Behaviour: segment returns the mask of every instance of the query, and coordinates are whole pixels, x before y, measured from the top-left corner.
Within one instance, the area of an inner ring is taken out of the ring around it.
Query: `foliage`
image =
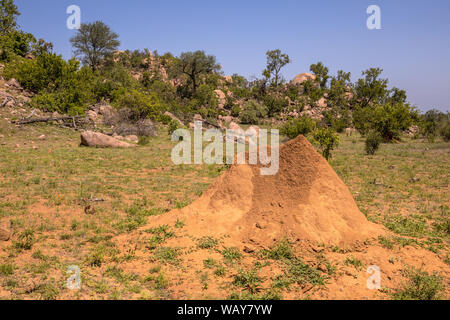
[[[280,129],[280,134],[284,135],[291,139],[295,138],[296,137],[301,134],[305,136],[314,130],[316,125],[315,121],[308,117],[304,116],[301,117],[297,119],[294,119],[284,124]]]
[[[385,101],[388,94],[387,86],[388,84],[388,80],[379,78],[383,70],[379,68],[372,68],[362,72],[363,78],[358,80],[355,86],[355,99],[357,104],[363,108],[370,105],[374,103],[379,104],[383,104]]]
[[[25,57],[29,53],[32,51],[33,47],[36,47],[36,39],[32,34],[17,30],[13,30],[5,34],[0,34],[0,60],[11,61],[17,56]]]
[[[378,132],[372,131],[367,135],[365,143],[365,150],[368,155],[374,155],[379,148],[379,146],[382,140],[382,138]]]
[[[198,51],[192,52],[184,52],[180,55],[178,63],[178,67],[180,72],[188,76],[191,81],[192,85],[192,92],[196,93],[199,83],[199,77],[220,70],[221,66],[216,62],[216,57],[212,55],[206,55],[204,51]]]
[[[111,54],[119,47],[120,43],[118,40],[118,35],[110,30],[111,29],[101,21],[97,21],[92,23],[82,24],[78,30],[77,34],[70,39],[70,41],[75,50],[75,54],[82,57],[82,62],[91,67],[94,71],[98,69],[102,61],[107,55]]]
[[[259,119],[263,118],[267,116],[267,108],[256,101],[254,100],[249,100],[244,106],[242,111],[241,112],[239,117],[241,121],[241,123],[246,124],[257,124],[259,120]]]
[[[426,272],[421,270],[416,270],[412,269],[405,272],[405,274],[410,280],[406,283],[399,289],[392,293],[392,297],[397,300],[437,300],[441,298],[444,291],[444,286],[442,283],[442,277],[435,274],[430,275]]]
[[[131,112],[130,116],[130,120],[137,120],[141,119],[150,118],[155,119],[160,113],[164,108],[164,107],[159,98],[155,93],[146,93],[133,89],[120,88],[120,89],[114,91],[112,100],[114,107],[115,105],[118,109],[123,108],[128,108]]]
[[[15,5],[13,0],[0,0],[0,35],[3,35],[8,33],[12,31],[16,28],[17,24],[16,20],[18,15],[20,15],[20,11],[19,13],[17,6]]]
[[[319,148],[321,151],[323,156],[328,160],[332,157],[331,152],[338,146],[339,142],[339,137],[336,132],[329,128],[325,128],[321,127],[323,128],[318,128],[313,134],[313,138],[316,143],[318,144]]]
[[[373,130],[379,133],[386,142],[392,141],[394,139],[399,139],[401,132],[407,129],[412,125],[413,117],[415,112],[408,104],[397,103],[395,104],[387,103],[383,105],[375,105],[371,107],[361,108],[356,108],[353,114],[354,122],[355,126],[362,134],[366,134],[369,130]]]
[[[317,64],[312,64],[310,67],[310,71],[314,73],[316,76],[315,82],[318,83],[320,88],[325,88],[327,84],[329,78],[328,74],[329,70],[328,68],[324,66],[322,62],[318,62]]]
[[[267,51],[266,55],[267,57],[267,64],[266,68],[263,72],[263,76],[268,80],[272,78],[272,83],[274,86],[278,86],[281,79],[279,78],[281,77],[280,72],[283,67],[290,63],[290,59],[288,55],[283,53],[278,49],[275,50]]]
[[[65,81],[72,77],[77,71],[78,67],[78,63],[76,60],[72,59],[67,62],[59,55],[51,53],[46,53],[33,60],[17,58],[12,63],[8,64],[5,70],[6,77],[11,78],[16,78],[24,88],[33,92],[37,93],[45,89],[51,92],[56,90],[62,86]]]
[[[264,105],[267,109],[268,115],[269,117],[273,117],[274,115],[278,114],[284,110],[288,105],[288,101],[284,96],[280,97],[270,94],[268,94],[264,96],[263,101]]]

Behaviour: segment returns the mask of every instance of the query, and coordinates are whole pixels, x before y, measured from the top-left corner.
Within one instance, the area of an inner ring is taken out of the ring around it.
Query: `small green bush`
[[[380,144],[382,141],[382,137],[376,132],[372,131],[367,135],[365,143],[365,150],[368,155],[374,155],[379,148]]]
[[[435,274],[430,275],[426,272],[421,270],[409,270],[404,273],[409,277],[409,281],[406,283],[399,289],[392,293],[392,297],[397,300],[438,300],[442,297],[442,293],[445,291],[444,286],[442,283],[442,277]]]
[[[331,129],[327,128],[319,128],[314,132],[313,137],[314,141],[318,144],[324,158],[328,160],[332,157],[331,152],[338,146],[339,142],[339,138],[338,134]]]
[[[284,135],[291,139],[296,138],[297,136],[301,134],[305,136],[314,130],[316,125],[315,121],[308,117],[304,116],[301,117],[290,121],[284,124],[280,129],[280,134]]]
[[[450,121],[447,121],[447,122],[443,127],[441,130],[441,134],[445,142],[449,142],[450,140]]]
[[[246,124],[258,124],[259,120],[267,116],[267,108],[256,101],[254,100],[249,100],[244,106],[244,107],[239,116],[241,123]]]

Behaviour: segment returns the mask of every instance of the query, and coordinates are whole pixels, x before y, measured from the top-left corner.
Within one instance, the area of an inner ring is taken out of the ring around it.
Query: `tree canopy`
[[[16,19],[19,14],[20,16],[20,12],[18,10],[17,6],[15,5],[13,0],[0,0],[0,35],[6,34],[6,33],[10,32],[16,28],[17,24]]]
[[[110,28],[101,21],[96,21],[96,22],[85,24],[81,24],[77,34],[70,39],[70,41],[75,50],[74,51],[75,55],[82,57],[82,62],[85,64],[90,66],[94,71],[98,69],[102,60],[108,55],[114,52],[119,47],[120,42],[116,33],[112,32]]]
[[[208,55],[203,51],[199,50],[194,52],[184,52],[180,54],[179,61],[179,70],[184,74],[188,76],[192,82],[193,93],[196,93],[199,83],[199,76],[217,71],[221,69],[221,67],[216,61],[216,57],[212,55]]]
[[[281,77],[280,73],[282,68],[291,62],[289,57],[287,54],[283,54],[280,49],[274,49],[276,50],[267,51],[266,55],[267,57],[267,64],[266,68],[263,72],[263,76],[269,79],[273,78],[272,82],[276,87],[280,83]]]

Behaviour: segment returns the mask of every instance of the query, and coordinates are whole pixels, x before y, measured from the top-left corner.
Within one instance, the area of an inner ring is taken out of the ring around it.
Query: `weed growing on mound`
[[[324,285],[326,278],[320,271],[304,263],[301,258],[295,256],[292,249],[291,245],[287,239],[283,239],[272,247],[273,248],[262,250],[259,255],[266,259],[277,260],[281,262],[283,266],[284,277],[277,277],[272,285],[279,288],[284,287],[288,288],[291,284],[296,283],[302,286],[309,283],[314,286],[319,285]]]
[[[263,280],[259,275],[258,276],[257,270],[253,269],[251,270],[239,270],[238,273],[234,277],[233,285],[240,287],[249,292],[252,294],[259,292],[261,289],[261,284]]]
[[[229,264],[233,263],[242,259],[242,255],[237,248],[226,248],[220,253],[222,253],[225,263]]]
[[[392,293],[393,299],[400,300],[437,300],[441,298],[444,291],[444,286],[442,283],[442,277],[435,274],[429,275],[426,271],[412,269],[405,271],[405,275],[408,276],[409,280],[408,282],[404,284],[401,288]]]

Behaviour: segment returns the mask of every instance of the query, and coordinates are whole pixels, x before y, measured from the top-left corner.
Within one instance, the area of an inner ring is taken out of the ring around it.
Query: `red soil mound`
[[[151,223],[163,224],[171,220],[180,219],[186,222],[186,232],[196,237],[208,235],[216,237],[225,236],[240,246],[244,245],[255,246],[267,246],[278,240],[286,237],[297,241],[304,240],[327,244],[348,245],[378,236],[383,233],[383,229],[367,220],[357,207],[348,189],[324,158],[316,152],[312,146],[302,135],[280,147],[280,159],[279,172],[272,176],[260,176],[260,166],[234,165],[226,172],[195,202],[180,210],[174,210],[163,216],[158,217]]]

